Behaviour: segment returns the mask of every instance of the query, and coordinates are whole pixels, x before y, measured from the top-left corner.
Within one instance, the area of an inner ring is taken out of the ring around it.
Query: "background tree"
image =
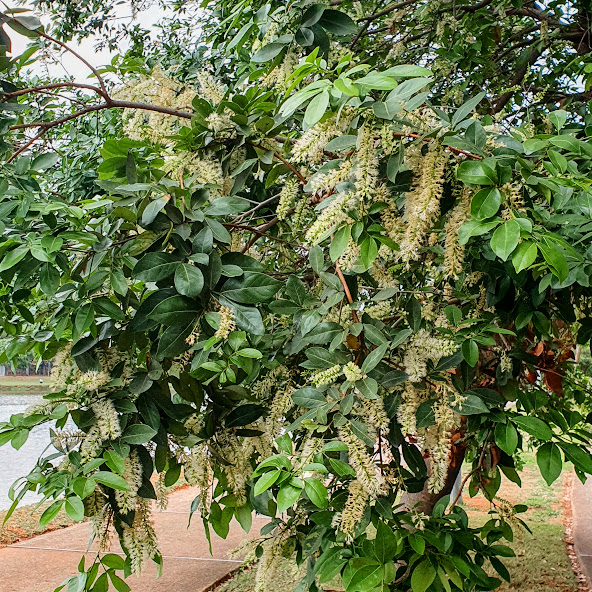
[[[40,520],[48,523],[63,506],[73,519],[91,517],[100,549],[115,530],[128,558],[102,553],[75,578],[81,590],[125,589],[116,571],[139,571],[146,557],[162,561],[149,518],[150,498],[165,504],[166,490],[183,476],[201,489],[192,507],[218,535],[225,536],[233,517],[248,531],[253,510],[271,519],[258,540],[259,586],[264,589],[279,556],[291,557],[304,568],[300,590],[313,590],[338,575],[347,592],[399,590],[494,590],[509,575],[502,562],[523,508],[495,498],[503,477],[520,484],[514,456],[530,445],[548,484],[558,478],[566,459],[583,479],[592,469],[585,409],[589,381],[572,369],[576,348],[592,338],[590,306],[590,118],[584,101],[588,32],[583,4],[471,3],[267,3],[246,1],[203,4],[199,33],[181,7],[153,43],[132,29],[132,49],[102,69],[79,56],[95,77],[91,83],[31,78],[24,66],[45,47],[68,51],[63,41],[105,28],[107,44],[126,34],[108,25],[109,8],[98,5],[80,13],[64,2],[43,5],[66,15],[49,34],[30,16],[6,10],[2,22],[33,39],[24,55],[3,59],[2,232],[0,267],[4,362],[29,352],[55,361],[54,392],[42,406],[14,417],[0,429],[0,442],[20,447],[35,424],[58,421],[54,444],[61,455],[45,457],[14,489],[15,506],[31,488],[54,500]],[[473,465],[462,483],[492,502],[492,520],[476,529],[449,493],[464,459]]]

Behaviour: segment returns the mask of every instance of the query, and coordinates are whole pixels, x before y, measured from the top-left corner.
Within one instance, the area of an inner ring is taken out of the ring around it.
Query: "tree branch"
[[[404,1],[392,4],[388,6],[384,9],[369,16],[360,18],[357,22],[372,21],[389,14],[394,11],[401,9],[416,3],[418,0],[404,0]]]
[[[190,119],[194,116],[191,113],[174,109],[141,103],[126,101],[115,100],[105,101],[105,102],[89,106],[61,118],[48,122],[37,122],[20,124],[16,124],[10,127],[11,130],[36,128],[42,128],[47,130],[82,116],[86,114],[106,109],[115,108],[135,109],[161,113],[182,118]]]
[[[509,86],[513,87],[521,83],[526,75],[529,69],[537,60],[542,55],[543,49],[532,48],[530,54],[529,58],[525,64],[518,69],[515,76],[510,82]],[[499,96],[494,103],[492,111],[494,114],[501,112],[510,100],[514,93],[514,91],[510,90]]]
[[[2,102],[14,98],[28,94],[49,90],[53,90],[63,88],[74,88],[91,90],[102,96],[103,96],[101,89],[92,85],[70,82],[61,82],[59,83],[55,83],[39,86],[26,88],[11,92],[0,92]]]

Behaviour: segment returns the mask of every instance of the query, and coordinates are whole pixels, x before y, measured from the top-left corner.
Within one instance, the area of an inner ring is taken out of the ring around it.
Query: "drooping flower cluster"
[[[352,431],[348,424],[338,428],[339,439],[348,446],[348,453],[349,463],[355,472],[357,480],[369,496],[377,497],[385,493],[386,481],[380,469],[368,453],[366,448],[366,444],[359,439]]]
[[[121,512],[126,513],[134,511],[138,500],[138,491],[142,483],[142,475],[143,471],[137,451],[133,450],[125,460],[125,468],[123,476],[129,487],[129,491],[119,490],[115,491],[115,497],[117,505]]]
[[[290,210],[295,206],[300,192],[300,185],[297,180],[293,178],[288,178],[281,190],[276,214],[279,220],[285,220],[289,214]]]
[[[419,172],[419,178],[411,192],[406,194],[404,219],[405,223],[405,231],[400,240],[400,247],[399,256],[403,262],[419,259],[419,248],[425,243],[427,235],[432,228],[440,213],[440,202],[443,191],[445,176],[445,170],[448,156],[441,147],[431,146],[429,152],[421,159],[421,168]]]
[[[147,559],[157,560],[160,555],[156,535],[151,518],[150,500],[139,498],[135,510],[134,519],[131,527],[123,524],[122,542],[129,557],[131,565],[132,572],[137,574],[141,573],[144,564]]]
[[[143,103],[190,113],[192,109],[192,102],[196,95],[195,89],[184,88],[165,74],[160,67],[155,67],[150,75],[129,83],[113,94],[115,99]],[[128,137],[137,140],[148,139],[155,143],[166,143],[167,139],[174,133],[177,125],[175,118],[168,114],[138,109],[131,109],[123,111],[122,116],[125,132]]]
[[[426,329],[421,329],[413,337],[405,350],[403,361],[404,366],[410,382],[419,382],[427,375],[428,369],[428,361],[436,363],[442,358],[453,354],[457,348],[455,344],[452,340],[430,334]]]
[[[236,327],[234,319],[234,315],[233,310],[226,306],[221,306],[219,313],[219,325],[217,331],[216,329],[215,337],[221,340],[227,339],[231,332],[235,330]]]

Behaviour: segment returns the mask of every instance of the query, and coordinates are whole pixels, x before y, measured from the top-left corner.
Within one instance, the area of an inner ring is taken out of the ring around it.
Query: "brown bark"
[[[447,475],[443,489],[437,493],[432,493],[427,490],[427,479],[422,491],[417,493],[404,493],[402,497],[401,502],[406,509],[410,510],[415,509],[427,515],[431,515],[435,504],[443,497],[450,494],[460,471],[463,463],[466,451],[466,446],[460,445],[453,446]],[[428,474],[430,474],[431,466],[428,458],[427,464],[428,466]]]

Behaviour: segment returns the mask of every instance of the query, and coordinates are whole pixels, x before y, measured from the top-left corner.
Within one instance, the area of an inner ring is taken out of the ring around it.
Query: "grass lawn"
[[[38,522],[40,517],[43,512],[52,502],[47,502],[34,512],[35,505],[26,506],[16,509],[6,524],[2,527],[7,511],[0,511],[0,548],[24,540],[31,538],[39,534],[59,529],[74,523],[62,510],[58,515],[47,527],[41,528]]]
[[[523,485],[522,489],[504,479],[498,496],[514,504],[525,503],[530,507],[527,513],[521,515],[532,531],[532,535],[525,531],[518,533],[512,546],[517,556],[503,560],[513,578],[511,583],[504,582],[498,590],[502,592],[518,591],[527,592],[578,592],[579,588],[569,558],[565,541],[565,531],[563,521],[563,497],[565,480],[558,480],[552,487],[548,487],[540,475],[533,455],[525,455],[525,466],[521,475]],[[255,569],[245,569],[230,580],[217,588],[214,592],[255,592]],[[489,504],[481,495],[471,499],[465,493],[464,506],[473,524],[484,523],[488,518]],[[275,581],[274,573],[274,582],[270,587],[276,592],[292,592],[293,587]]]
[[[35,394],[44,394],[48,392],[51,385],[51,380],[49,376],[0,376],[0,395]]]

